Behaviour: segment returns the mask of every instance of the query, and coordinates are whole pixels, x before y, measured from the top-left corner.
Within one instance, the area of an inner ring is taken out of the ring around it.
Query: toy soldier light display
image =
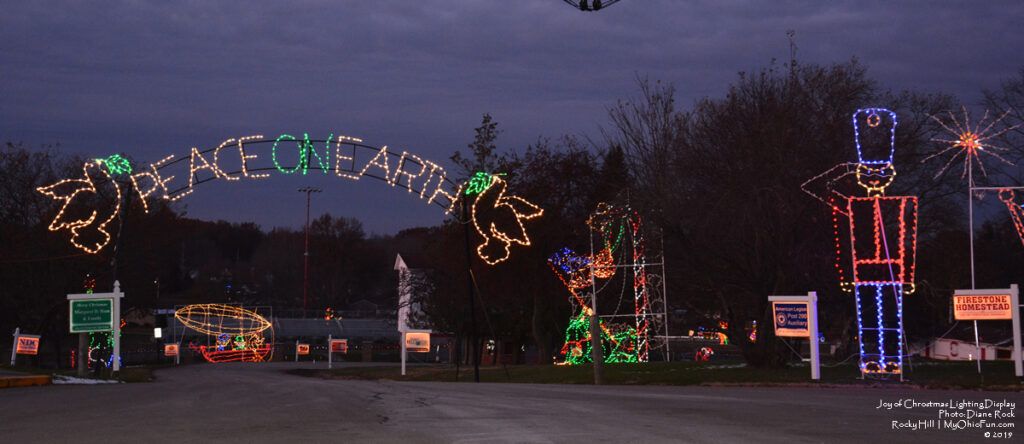
[[[804,183],[802,189],[831,207],[836,251],[835,267],[844,290],[854,292],[856,300],[860,354],[859,366],[862,374],[883,375],[902,375],[903,337],[903,295],[914,292],[917,216],[918,199],[913,196],[885,196],[886,189],[894,180],[896,173],[893,163],[896,116],[892,111],[880,108],[866,108],[853,113],[853,123],[858,162],[841,164]],[[848,182],[850,175],[866,193],[866,197],[854,197],[852,192],[846,194],[841,181]],[[850,264],[848,276],[844,264]]]

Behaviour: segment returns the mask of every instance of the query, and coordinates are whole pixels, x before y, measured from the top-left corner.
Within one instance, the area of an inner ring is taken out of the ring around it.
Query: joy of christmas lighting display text
[[[853,290],[856,300],[861,373],[881,376],[902,375],[903,339],[903,295],[914,292],[917,233],[917,198],[913,196],[886,196],[885,192],[897,175],[893,163],[895,148],[896,113],[884,108],[859,109],[852,115],[858,162],[838,165],[804,183],[802,189],[828,205],[832,211],[832,222],[836,255],[834,265],[844,290]],[[841,180],[852,176],[866,193],[866,198],[844,195]],[[843,263],[850,263],[849,277]]]
[[[459,184],[450,179],[444,168],[407,151],[395,152],[384,146],[378,148],[363,144],[362,139],[341,135],[315,141],[305,134],[301,137],[283,134],[272,139],[257,135],[226,139],[215,148],[203,150],[193,147],[186,157],[169,156],[135,169],[128,160],[118,154],[84,163],[81,177],[65,179],[36,190],[60,203],[60,208],[48,227],[50,231],[68,230],[72,246],[88,253],[98,253],[111,242],[110,224],[120,215],[124,192],[139,200],[144,211],[148,212],[153,199],[177,201],[193,193],[199,184],[216,180],[231,182],[266,179],[273,173],[291,175],[321,174],[351,180],[371,177],[403,189],[430,205],[437,205],[449,215],[462,198],[477,195],[472,205],[473,224],[483,240],[478,250],[481,259],[492,266],[509,258],[512,245],[530,246],[530,242],[523,221],[539,217],[543,212],[539,207],[517,196],[507,194],[506,183],[497,176],[474,177],[466,184]]]

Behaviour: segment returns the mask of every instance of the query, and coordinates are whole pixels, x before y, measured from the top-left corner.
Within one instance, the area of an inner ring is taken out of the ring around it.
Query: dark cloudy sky
[[[491,112],[504,130],[499,146],[520,149],[540,136],[597,135],[614,100],[636,95],[636,74],[675,83],[685,105],[702,96],[720,96],[739,70],[753,70],[789,56],[785,30],[795,29],[800,60],[815,63],[843,62],[857,56],[886,88],[955,93],[968,104],[979,102],[982,88],[995,88],[1024,65],[1024,1],[729,1],[625,0],[598,13],[582,13],[557,0],[386,0],[364,1],[214,2],[198,0],[166,2],[7,1],[0,12],[0,141],[22,141],[31,145],[59,142],[64,150],[96,157],[123,151],[142,161],[155,161],[168,154],[187,155],[191,146],[212,147],[227,138],[250,134],[309,133],[313,136],[341,132],[445,162],[453,150],[466,146],[483,112]],[[310,183],[327,191],[315,198],[314,211],[360,218],[369,231],[380,233],[441,221],[442,214],[379,182],[358,182],[278,176],[258,184],[208,183],[184,200],[192,216],[298,227],[304,218],[304,203],[296,188]]]

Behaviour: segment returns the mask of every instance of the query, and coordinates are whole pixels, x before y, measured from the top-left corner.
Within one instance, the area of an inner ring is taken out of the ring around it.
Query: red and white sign
[[[347,353],[348,347],[347,339],[332,339],[330,345],[330,353]]]
[[[164,356],[171,357],[178,356],[179,352],[179,344],[164,344]]]
[[[959,294],[955,294],[953,298],[954,310],[954,317],[958,320],[1011,320],[1013,315],[1011,298],[1011,294],[977,294],[971,295]]]
[[[414,332],[405,333],[406,352],[430,352],[430,333]]]
[[[304,344],[300,343],[296,345],[297,355],[309,355],[310,353],[310,345],[308,344]]]
[[[18,335],[17,338],[16,353],[24,355],[37,355],[39,346],[40,337],[37,335]]]

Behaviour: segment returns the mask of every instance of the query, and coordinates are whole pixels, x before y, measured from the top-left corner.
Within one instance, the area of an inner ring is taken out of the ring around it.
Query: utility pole
[[[600,318],[598,313],[596,280],[594,274],[595,268],[593,259],[589,264],[590,271],[591,291],[591,306],[592,312],[590,318],[590,324],[589,329],[590,335],[591,355],[595,385],[602,385],[604,380],[603,373],[603,367],[604,361],[600,322]],[[593,238],[593,232],[589,231],[591,258],[595,257],[594,253]]]
[[[306,205],[305,241],[304,256],[303,294],[303,318],[307,309],[308,287],[309,263],[309,230],[311,193],[319,193],[323,190],[313,187],[305,187],[300,189],[297,191],[306,193],[307,200]]]
[[[461,208],[462,210],[462,221],[464,233],[465,249],[467,264],[467,276],[469,303],[470,319],[470,347],[474,369],[474,382],[480,383],[479,365],[480,367],[480,351],[477,336],[474,282],[472,271],[472,256],[470,244],[469,221],[468,198],[463,196]]]

